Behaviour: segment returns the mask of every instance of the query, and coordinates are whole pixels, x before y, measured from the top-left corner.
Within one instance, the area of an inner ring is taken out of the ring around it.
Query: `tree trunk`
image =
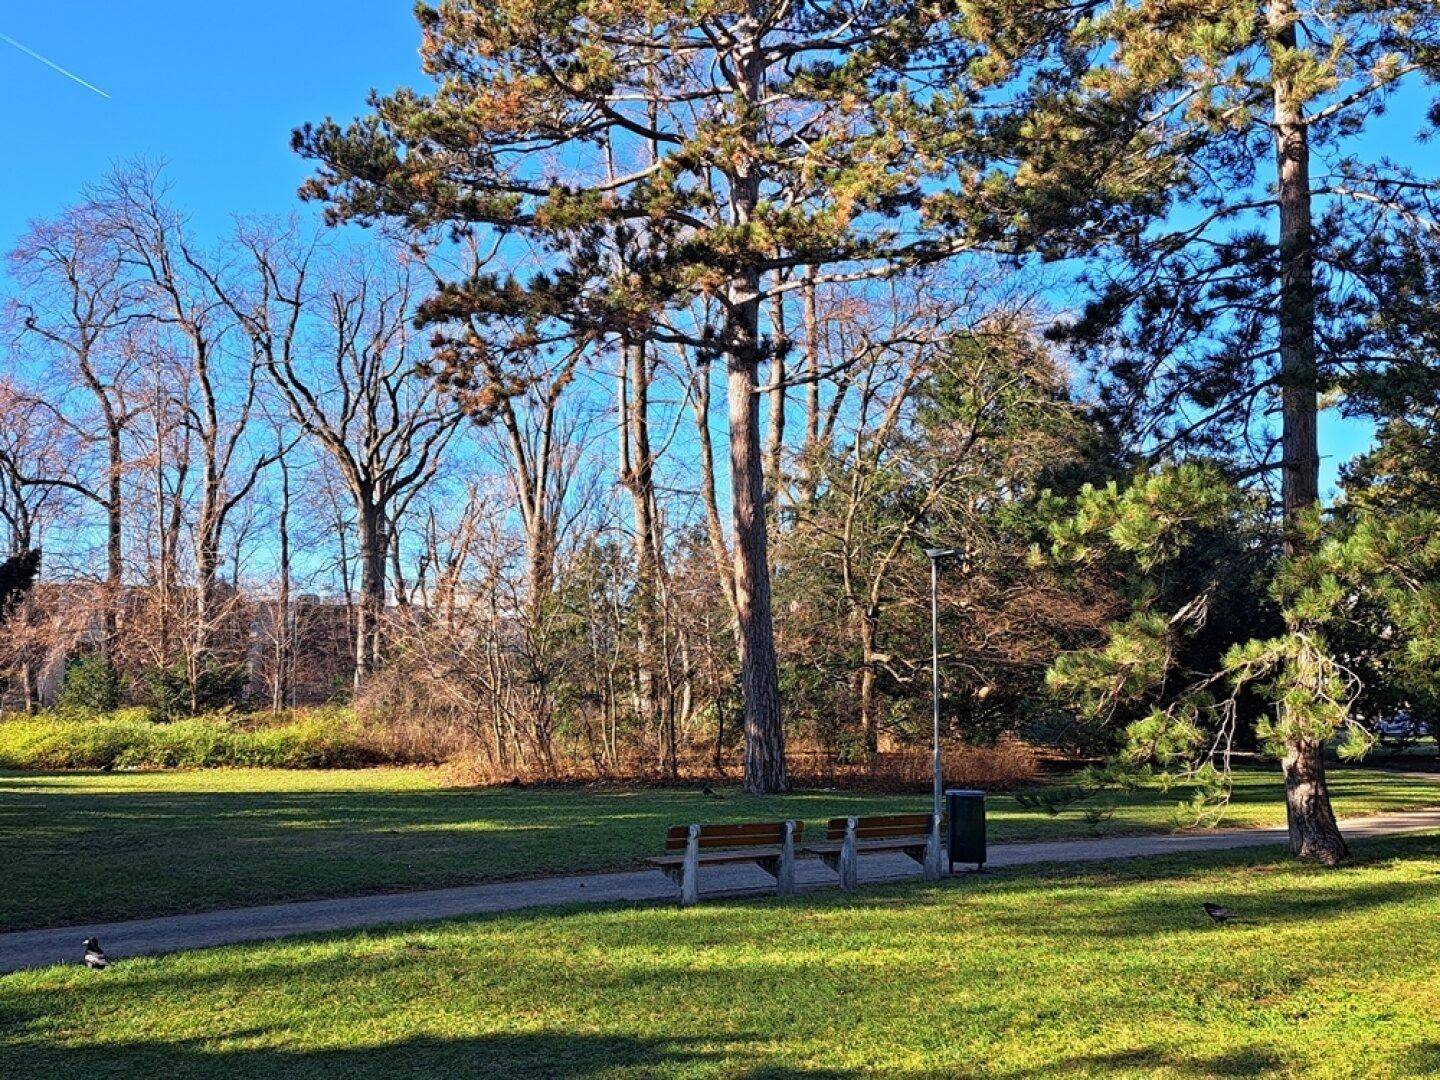
[[[359,512],[359,556],[361,572],[359,604],[357,610],[355,687],[357,691],[378,666],[380,651],[380,621],[383,614],[385,598],[385,564],[388,551],[383,510],[363,500]]]
[[[1319,499],[1319,462],[1317,440],[1317,349],[1315,323],[1314,244],[1311,211],[1308,130],[1293,86],[1288,79],[1276,79],[1274,88],[1275,130],[1280,219],[1279,254],[1281,265],[1279,323],[1279,343],[1282,420],[1282,494],[1288,546],[1294,546],[1293,525],[1296,517],[1312,508]],[[1269,18],[1279,46],[1293,49],[1295,41],[1293,0],[1272,0]]]
[[[821,410],[820,385],[820,326],[814,267],[807,267],[805,274],[805,282],[802,294],[805,343],[804,353],[806,386],[805,399],[805,430],[800,477],[800,486],[803,499],[808,502],[814,502],[818,486],[815,459],[819,453]]]
[[[771,329],[775,346],[769,373],[771,388],[768,395],[768,428],[764,472],[767,497],[772,506],[777,504],[782,481],[782,474],[786,419],[786,373],[785,352],[789,346],[785,325],[785,311],[783,299],[776,295],[771,304]]]
[[[288,463],[283,458],[280,462],[281,474],[281,500],[278,519],[279,584],[274,645],[275,670],[273,680],[272,712],[281,713],[290,703],[293,638],[291,604],[291,550],[290,533],[291,489]]]
[[[878,756],[879,727],[875,698],[876,665],[875,652],[876,633],[873,622],[866,616],[861,616],[860,631],[861,660],[859,691],[859,707],[863,741],[863,749],[867,760],[873,761]]]
[[[200,711],[199,689],[200,675],[205,669],[211,645],[219,561],[219,536],[212,523],[213,505],[208,496],[204,501],[196,543],[196,606],[193,645],[191,650],[190,679],[191,709],[194,714]]]
[[[1280,218],[1279,239],[1280,270],[1279,343],[1282,428],[1282,501],[1286,552],[1295,553],[1297,543],[1297,519],[1319,502],[1317,337],[1315,323],[1314,239],[1311,212],[1308,128],[1300,93],[1290,77],[1273,78],[1274,131]],[[1296,854],[1332,865],[1347,852],[1330,806],[1320,745],[1294,731],[1287,735],[1283,757],[1291,847]],[[1295,0],[1269,0],[1267,18],[1275,51],[1296,48]]]
[[[715,456],[711,437],[710,416],[711,394],[709,363],[702,360],[697,363],[692,386],[694,394],[695,433],[700,465],[700,490],[705,510],[707,533],[718,578],[728,606],[733,618],[736,608],[734,587],[733,558],[726,544],[716,490]]]
[[[1286,792],[1289,844],[1291,853],[1302,858],[1314,859],[1327,866],[1334,866],[1348,855],[1348,848],[1338,828],[1329,797],[1325,777],[1321,743],[1314,740],[1297,740],[1287,743],[1283,761]]]
[[[34,715],[37,710],[37,702],[38,696],[35,666],[27,656],[21,662],[19,666],[21,675],[23,710],[26,715]]]
[[[214,629],[218,571],[225,513],[224,479],[218,440],[219,423],[214,394],[211,389],[208,356],[204,344],[196,340],[196,372],[203,391],[203,413],[206,423],[201,427],[202,479],[200,505],[195,526],[196,590],[196,605],[190,668],[192,711],[199,712],[199,676],[207,664]]]
[[[746,744],[745,791],[755,794],[779,793],[788,789],[774,637],[758,401],[758,306],[756,283],[752,280],[746,286],[749,295],[732,293],[730,313],[727,317],[728,381],[735,598]]]
[[[764,469],[757,386],[762,350],[759,337],[760,272],[752,267],[741,267],[731,276],[725,291],[723,338],[727,362],[735,610],[746,747],[744,788],[753,795],[788,791],[774,635],[765,500]],[[761,43],[764,21],[760,3],[750,0],[735,29],[734,63],[738,72],[736,114],[743,121],[740,141],[755,149],[761,144],[758,122],[768,56]],[[731,176],[731,226],[748,227],[761,201],[761,154],[738,152]]]
[[[107,569],[104,596],[102,653],[107,664],[116,664],[119,629],[119,612],[123,582],[123,547],[122,488],[123,452],[119,424],[108,422],[107,438],[108,456],[107,495],[105,504],[107,519]]]
[[[622,342],[620,392],[620,448],[622,479],[631,496],[636,564],[636,590],[634,602],[635,658],[638,721],[647,728],[654,726],[659,736],[662,772],[673,779],[677,770],[674,741],[667,732],[667,717],[662,714],[657,699],[657,655],[655,635],[660,570],[655,509],[654,465],[649,433],[649,369],[644,344]]]

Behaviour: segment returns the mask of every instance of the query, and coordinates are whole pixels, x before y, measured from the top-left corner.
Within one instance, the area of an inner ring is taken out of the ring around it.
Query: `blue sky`
[[[314,214],[293,195],[308,169],[288,148],[291,128],[326,115],[351,116],[362,108],[367,90],[419,82],[416,27],[409,0],[254,0],[233,4],[137,0],[72,0],[40,5],[0,1],[0,31],[108,92],[105,99],[0,41],[0,143],[7,157],[0,169],[0,248],[8,248],[32,219],[53,215],[117,162],[142,157],[166,161],[178,204],[188,209],[202,232],[213,236],[226,230],[232,214]],[[1420,156],[1412,137],[1419,110],[1399,106],[1371,133],[1371,146],[1407,160]],[[1326,485],[1332,484],[1337,465],[1368,442],[1368,429],[1328,416],[1323,422]]]
[[[297,208],[294,193],[307,168],[288,150],[289,131],[303,121],[357,113],[370,86],[388,88],[418,78],[418,32],[408,0],[249,0],[243,3],[179,3],[172,0],[67,0],[44,5],[0,0],[0,30],[111,94],[104,99],[0,41],[0,141],[7,159],[0,167],[0,241],[8,248],[30,219],[47,216],[73,200],[82,185],[103,175],[114,163],[140,156],[165,160],[178,198],[205,232],[224,230],[232,213],[287,213]]]

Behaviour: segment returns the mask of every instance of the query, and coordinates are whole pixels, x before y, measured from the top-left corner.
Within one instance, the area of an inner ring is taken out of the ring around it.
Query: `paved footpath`
[[[0,934],[0,973],[80,960],[82,939],[96,935],[111,958],[166,953],[248,941],[270,940],[294,935],[424,921],[550,905],[668,901],[676,898],[675,886],[656,869],[612,873],[576,875],[441,889],[287,903],[139,920]],[[991,845],[988,866],[993,869],[1034,864],[1103,861],[1285,844],[1285,829],[1238,829],[1174,834]],[[759,895],[773,891],[773,879],[752,864],[701,868],[702,899]],[[1345,820],[1341,827],[1349,839],[1440,830],[1440,808]],[[917,877],[916,864],[903,855],[875,854],[859,859],[861,884]],[[803,891],[835,886],[835,877],[819,859],[800,859],[796,865],[797,887]]]

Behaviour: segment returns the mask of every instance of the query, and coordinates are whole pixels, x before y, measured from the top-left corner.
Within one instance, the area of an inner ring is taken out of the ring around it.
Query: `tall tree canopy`
[[[1422,214],[1430,182],[1376,154],[1358,137],[1396,95],[1436,70],[1440,9],[1427,2],[1381,3],[1370,0],[1167,0],[1161,3],[1097,0],[1076,5],[983,0],[968,7],[970,32],[990,46],[985,62],[1000,75],[1023,71],[1028,91],[1012,122],[1032,141],[1027,160],[1005,179],[1028,207],[1012,224],[1052,256],[1087,255],[1094,300],[1066,336],[1101,360],[1106,394],[1151,451],[1201,444],[1239,461],[1255,476],[1278,472],[1287,553],[1305,556],[1310,509],[1319,501],[1318,403],[1323,393],[1379,371],[1389,377],[1403,355],[1365,348],[1371,316],[1386,299],[1376,272]],[[1285,767],[1292,845],[1298,853],[1334,862],[1346,851],[1327,801],[1321,757],[1324,724],[1281,722],[1276,733]],[[1135,180],[1133,192],[1091,180],[1118,167]]]
[[[798,288],[886,275],[983,244],[984,230],[962,227],[954,192],[981,179],[964,148],[975,128],[965,66],[971,57],[951,7],[907,0],[798,2],[787,0],[577,3],[572,0],[449,0],[419,9],[425,72],[435,80],[434,92],[372,96],[370,114],[345,128],[329,121],[296,132],[296,147],[319,164],[305,194],[327,200],[332,219],[391,220],[421,232],[438,228],[475,250],[545,256],[512,278],[480,265],[441,286],[421,317],[435,325],[442,359],[463,381],[499,350],[575,350],[579,339],[654,340],[724,361],[728,384],[735,610],[747,741],[746,784],[756,792],[787,786],[773,632],[759,399],[761,365],[782,356],[788,342],[768,311]],[[499,315],[511,318],[502,344],[493,330]],[[564,337],[541,330],[553,320],[566,324]]]

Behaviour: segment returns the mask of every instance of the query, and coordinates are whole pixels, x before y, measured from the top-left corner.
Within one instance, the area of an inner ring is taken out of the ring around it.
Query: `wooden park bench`
[[[786,821],[771,823],[723,824],[673,826],[667,830],[665,845],[667,855],[649,859],[680,887],[682,905],[695,904],[699,897],[698,872],[700,866],[752,861],[775,878],[777,895],[788,895],[794,892],[794,862],[796,850],[803,837],[804,822]]]
[[[845,889],[854,888],[858,882],[858,856],[867,853],[898,851],[904,853],[922,866],[925,880],[932,881],[941,878],[941,842],[945,821],[944,816],[924,813],[863,817],[833,818],[828,822],[825,841],[805,846],[806,853],[818,855],[840,878],[840,886]]]

